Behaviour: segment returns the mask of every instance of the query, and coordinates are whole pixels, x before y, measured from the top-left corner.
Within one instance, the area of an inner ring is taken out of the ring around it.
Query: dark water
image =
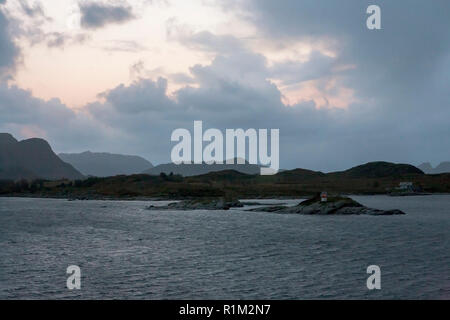
[[[219,211],[160,212],[142,210],[150,202],[76,201],[33,199],[0,198],[0,298],[53,299],[67,298],[200,299],[269,299],[352,298],[450,299],[450,195],[394,198],[382,196],[353,197],[366,205],[378,208],[397,208],[405,211],[407,216],[343,216],[339,217],[286,215],[246,212],[241,210]],[[81,290],[69,291],[66,287],[66,267],[77,264],[81,269]],[[377,264],[381,269],[381,290],[369,291],[366,286],[366,267]]]

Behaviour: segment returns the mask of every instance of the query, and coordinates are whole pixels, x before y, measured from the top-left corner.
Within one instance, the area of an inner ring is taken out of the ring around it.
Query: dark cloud
[[[0,84],[0,108],[3,123],[20,123],[24,124],[36,122],[39,123],[44,121],[49,125],[54,125],[63,118],[69,118],[73,116],[73,112],[62,104],[59,100],[55,99],[47,102],[33,97],[30,91],[28,91],[21,89],[16,86],[9,86],[5,84]]]
[[[266,38],[284,39],[286,42],[301,39],[337,39],[339,44],[339,60],[343,63],[357,64],[357,68],[348,80],[352,86],[357,86],[361,95],[366,98],[372,97],[375,90],[379,96],[404,98],[412,91],[422,91],[425,83],[439,71],[443,60],[449,54],[450,34],[448,15],[450,8],[450,1],[438,0],[431,2],[421,0],[403,1],[392,1],[380,0],[375,3],[381,7],[382,23],[382,30],[373,31],[366,28],[367,8],[374,1],[347,0],[343,1],[325,0],[318,1],[310,0],[299,1],[293,0],[284,0],[276,2],[268,0],[251,0],[238,2],[241,8],[247,9],[249,18]]]
[[[13,41],[8,18],[4,14],[0,9],[0,81],[5,78],[10,77],[15,67],[20,54],[20,50]]]
[[[43,17],[47,19],[48,19],[45,14],[43,9],[40,3],[38,2],[37,2],[32,5],[28,4],[29,3],[25,0],[19,0],[20,5],[22,9],[26,15],[33,18],[38,17]]]
[[[24,41],[31,46],[43,44],[50,48],[58,48],[62,49],[69,45],[74,45],[83,43],[90,37],[86,32],[49,31],[49,23],[53,21],[53,19],[47,16],[41,2],[35,2],[32,4],[26,0],[20,0],[19,3],[20,7],[25,15],[18,15],[15,11],[10,11],[9,20],[11,35],[15,40]],[[12,15],[13,12],[17,15]]]
[[[85,42],[90,37],[86,34],[73,34],[61,32],[53,32],[51,33],[46,33],[42,34],[43,39],[46,43],[49,48],[59,48],[63,49],[67,45],[81,44]]]
[[[124,23],[131,20],[135,18],[131,7],[126,5],[115,5],[103,3],[93,2],[89,2],[87,3],[79,3],[80,10],[81,14],[81,26],[88,29],[93,29],[100,28],[106,25],[111,24],[119,24]]]
[[[65,105],[58,99],[44,100],[33,97],[32,92],[21,89],[16,86],[9,86],[3,82],[0,87],[0,132],[9,132],[20,139],[34,136],[48,139],[54,149],[60,151],[77,150],[81,151],[87,148],[100,146],[101,142],[106,143],[112,139],[106,137],[108,131],[103,128],[100,122],[94,120],[86,113],[76,113]]]
[[[150,110],[164,110],[173,103],[167,96],[167,79],[159,78],[156,82],[146,79],[135,82],[132,86],[126,87],[122,84],[114,89],[101,94],[101,96],[114,106],[118,112],[125,113],[136,113],[136,114]]]
[[[90,35],[86,33],[62,32],[46,32],[39,27],[22,29],[20,36],[27,40],[30,45],[33,46],[40,44],[45,44],[48,48],[52,48],[63,49],[67,46],[72,45],[82,44],[86,42],[90,37]]]

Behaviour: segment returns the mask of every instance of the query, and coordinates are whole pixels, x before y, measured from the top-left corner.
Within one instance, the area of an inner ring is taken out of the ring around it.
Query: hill
[[[398,164],[386,162],[371,162],[363,165],[356,166],[345,171],[339,172],[331,173],[331,175],[344,175],[348,177],[355,178],[375,178],[392,177],[396,177],[408,175],[424,175],[424,172],[416,167],[408,164]]]
[[[120,175],[125,175],[138,174],[145,170],[154,167],[151,163],[142,157],[131,155],[127,155],[107,153],[98,153],[88,151],[81,153],[60,153],[59,156],[65,162],[69,163],[85,175],[101,177]]]
[[[227,170],[231,170],[251,175],[260,174],[260,170],[261,166],[257,165],[250,164],[247,162],[244,164],[236,164],[237,162],[235,158],[234,164],[212,164],[210,165],[205,163],[199,164],[181,164],[177,165],[172,163],[164,164],[159,165],[152,168],[143,172],[145,174],[154,175],[158,175],[162,173],[169,174],[171,173],[180,175],[186,177],[206,174],[211,172],[215,172]]]
[[[11,135],[3,132],[0,136],[0,179],[10,179],[14,180],[23,179],[34,179],[39,178],[52,180],[65,179],[82,179],[84,176],[69,164],[62,161],[53,151],[47,141],[37,138],[18,141]]]
[[[292,180],[307,179],[311,179],[315,178],[324,177],[326,176],[326,174],[318,171],[314,171],[310,170],[297,168],[298,169],[288,170],[282,171],[277,174],[278,177]]]

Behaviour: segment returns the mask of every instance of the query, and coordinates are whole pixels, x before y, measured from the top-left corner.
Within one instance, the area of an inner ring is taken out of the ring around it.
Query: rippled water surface
[[[397,208],[407,212],[406,216],[307,216],[246,212],[242,210],[165,212],[143,210],[152,202],[100,201],[75,201],[40,199],[0,198],[0,298],[43,299],[77,298],[88,299],[116,298],[137,299],[266,299],[356,298],[450,299],[450,195],[418,197],[354,196],[355,200],[369,206],[382,209]],[[81,290],[69,291],[66,287],[66,268],[70,265],[80,265],[82,275]],[[369,291],[366,286],[366,267],[378,264],[381,268],[381,290]]]

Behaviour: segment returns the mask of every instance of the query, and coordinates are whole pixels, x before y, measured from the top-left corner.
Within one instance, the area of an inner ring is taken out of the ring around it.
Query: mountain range
[[[259,175],[261,166],[247,163],[238,165],[235,158],[235,164],[186,164],[176,165],[172,163],[158,165],[154,167],[151,163],[142,157],[107,153],[97,153],[88,151],[81,153],[62,153],[57,156],[53,151],[48,142],[42,139],[35,138],[18,141],[9,133],[0,133],[0,179],[6,180],[33,179],[40,178],[50,180],[68,179],[73,180],[83,179],[87,176],[106,177],[120,175],[145,174],[158,176],[162,173],[180,175],[185,177],[200,176],[221,171],[236,172],[249,175]],[[276,176],[287,181],[302,179],[331,178],[372,178],[393,177],[411,174],[436,174],[450,172],[450,162],[443,162],[434,169],[428,162],[416,167],[405,164],[397,164],[385,162],[372,162],[340,172],[325,173],[303,169],[280,171]]]
[[[82,173],[88,176],[105,177],[119,175],[127,175],[141,173],[145,170],[153,168],[152,163],[143,158],[138,156],[107,153],[98,153],[88,151],[81,153],[60,153],[59,156],[62,160],[72,165]]]
[[[11,134],[5,133],[0,133],[0,179],[9,179],[13,180],[24,179],[38,179],[38,178],[51,180],[64,179],[64,178],[72,180],[85,178],[84,176],[71,165],[62,161],[53,151],[47,141],[37,138],[28,139],[20,141],[16,140]]]
[[[426,192],[450,192],[450,173],[426,175],[420,168],[407,164],[398,164],[386,162],[371,162],[342,171],[326,173],[304,169],[283,170],[272,176],[260,176],[260,165],[242,164],[223,165],[193,164],[165,164],[150,168],[152,164],[141,157],[102,153],[84,152],[80,154],[60,154],[61,158],[71,162],[87,175],[93,175],[97,177],[86,177],[73,166],[60,159],[45,140],[36,138],[18,141],[11,134],[3,133],[0,137],[0,195],[24,195],[82,198],[89,199],[106,198],[161,197],[170,199],[191,197],[218,196],[229,194],[247,198],[262,197],[299,197],[325,191],[339,193],[368,194],[378,193],[382,194],[394,189],[402,182],[410,182]],[[24,179],[31,180],[39,178],[49,180],[60,180],[64,178],[77,181],[34,184],[25,184],[18,180]],[[143,170],[147,167],[142,174],[132,174]]]
[[[417,167],[427,174],[433,174],[450,173],[450,162],[448,161],[445,162],[441,162],[437,167],[433,168],[431,164],[429,162],[423,163]]]

